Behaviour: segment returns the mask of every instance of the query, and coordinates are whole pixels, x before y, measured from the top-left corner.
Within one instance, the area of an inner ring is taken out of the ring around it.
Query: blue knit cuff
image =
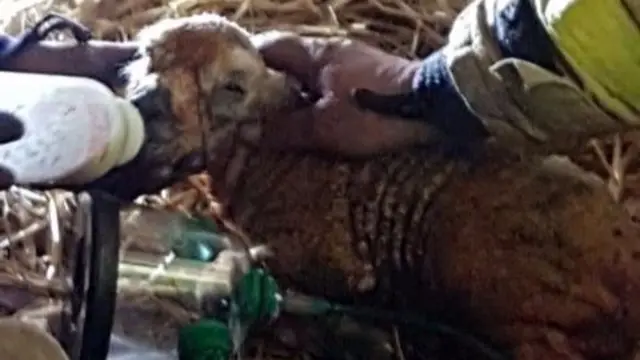
[[[453,79],[449,73],[445,57],[440,49],[433,53],[424,60],[420,69],[414,78],[413,88],[421,102],[422,111],[428,118],[424,120],[450,137],[463,140],[474,139],[488,135],[480,120],[470,111],[455,87]]]

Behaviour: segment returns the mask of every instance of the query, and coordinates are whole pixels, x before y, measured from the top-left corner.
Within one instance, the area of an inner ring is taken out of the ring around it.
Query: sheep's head
[[[139,56],[124,68],[124,74],[127,81],[126,95],[143,113],[145,119],[147,140],[143,148],[136,168],[138,173],[150,168],[149,161],[158,164],[151,170],[160,174],[146,176],[159,179],[157,185],[144,184],[144,192],[156,191],[168,181],[203,169],[203,151],[209,158],[222,157],[216,151],[220,144],[242,131],[243,138],[259,136],[261,119],[269,112],[281,110],[299,99],[297,86],[283,74],[267,67],[259,52],[252,43],[250,34],[235,23],[215,14],[203,14],[184,18],[162,20],[142,30],[137,39],[140,44]]]
[[[209,131],[214,132],[227,126],[256,121],[261,114],[283,106],[294,97],[296,89],[284,74],[268,68],[251,41],[249,33],[235,23],[215,14],[203,14],[185,18],[163,20],[142,30],[139,35],[141,46],[141,56],[126,69],[129,81],[128,94],[133,98],[144,96],[149,92],[164,91],[172,114],[181,130],[182,150],[191,148],[199,139],[202,123],[206,123]]]

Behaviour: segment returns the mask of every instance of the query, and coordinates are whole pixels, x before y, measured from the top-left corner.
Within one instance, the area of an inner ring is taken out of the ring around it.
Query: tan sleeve
[[[454,23],[444,52],[450,72],[457,90],[471,111],[479,117],[495,141],[514,151],[562,152],[571,150],[594,135],[621,130],[621,125],[597,107],[571,79],[557,75],[535,64],[516,58],[503,58],[497,43],[490,30],[493,20],[502,8],[515,0],[477,0],[469,4],[461,13]]]

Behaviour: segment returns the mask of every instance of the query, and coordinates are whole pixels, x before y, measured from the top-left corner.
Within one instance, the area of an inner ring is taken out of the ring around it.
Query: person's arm
[[[34,68],[38,72],[39,66],[27,66],[42,63],[39,67],[46,67],[45,63],[56,62],[56,57],[45,60],[40,56],[33,56],[41,51],[31,51],[34,49],[38,50],[47,47],[43,41],[48,35],[55,31],[65,30],[69,30],[76,40],[74,43],[85,44],[91,39],[91,34],[90,30],[76,22],[60,15],[54,14],[50,14],[45,16],[30,28],[17,36],[2,35],[0,53],[0,69],[12,71],[17,70],[31,71],[30,68]],[[41,59],[39,63],[33,63],[36,57]],[[54,54],[41,54],[44,55],[56,55]]]
[[[446,133],[458,137],[480,136],[486,135],[486,131],[480,120],[469,108],[462,95],[458,90],[451,75],[444,48],[425,59],[423,65],[414,82],[415,91],[419,94],[429,120]],[[551,71],[555,71],[553,46],[544,30],[537,20],[533,9],[529,2],[520,0],[511,2],[503,8],[497,10],[488,29],[488,34],[498,47],[502,58],[517,58],[531,62]]]
[[[388,107],[385,114],[412,115],[413,119],[426,121],[452,136],[466,140],[483,135],[480,128],[507,148],[520,152],[522,148],[545,152],[564,152],[574,150],[590,138],[640,127],[640,88],[631,80],[640,76],[640,54],[633,45],[640,41],[637,12],[620,2],[605,2],[594,0],[478,0],[469,4],[456,20],[450,34],[448,44],[424,62],[423,71],[418,74],[412,94],[394,95],[396,107]],[[395,103],[384,100],[387,96],[369,94],[362,106],[379,112],[380,104]],[[411,100],[400,101],[402,96]],[[465,105],[464,110],[460,105],[461,100]]]
[[[90,40],[91,35],[88,29],[71,20],[55,15],[44,18],[22,34],[18,36],[11,36],[4,34],[0,34],[0,70],[5,71],[27,72],[90,77],[100,81],[110,86],[119,86],[118,69],[135,55],[138,46],[131,42],[111,42]],[[75,36],[75,41],[49,41],[43,40],[51,31],[68,29]]]
[[[391,102],[379,101],[373,96],[371,101],[361,105],[368,108],[391,115],[398,115],[418,121],[426,121],[448,135],[461,141],[485,137],[488,133],[480,118],[471,110],[467,101],[454,81],[450,68],[450,49],[446,46],[425,58],[413,81],[413,94],[403,101],[396,102],[400,106],[384,107]],[[483,35],[498,47],[501,58],[513,57],[529,61],[551,71],[555,71],[553,45],[537,20],[536,15],[529,1],[510,1],[504,6],[495,10],[494,16],[489,16],[486,31]],[[450,37],[466,36],[467,26],[469,16],[463,12],[457,20]],[[477,78],[468,80],[477,83]]]

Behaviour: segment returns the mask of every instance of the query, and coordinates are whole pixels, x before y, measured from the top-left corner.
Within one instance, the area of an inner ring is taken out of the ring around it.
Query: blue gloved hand
[[[296,111],[278,114],[265,121],[261,146],[283,150],[317,150],[350,157],[363,157],[429,142],[431,132],[426,123],[404,121],[391,113],[382,116],[372,111],[366,111],[354,101],[351,95],[353,88],[364,88],[386,94],[408,91],[411,87],[411,81],[420,64],[385,52],[361,42],[342,39],[303,37],[285,33],[272,32],[255,35],[254,41],[269,66],[287,73],[301,83],[303,88],[311,94],[312,102]]]

